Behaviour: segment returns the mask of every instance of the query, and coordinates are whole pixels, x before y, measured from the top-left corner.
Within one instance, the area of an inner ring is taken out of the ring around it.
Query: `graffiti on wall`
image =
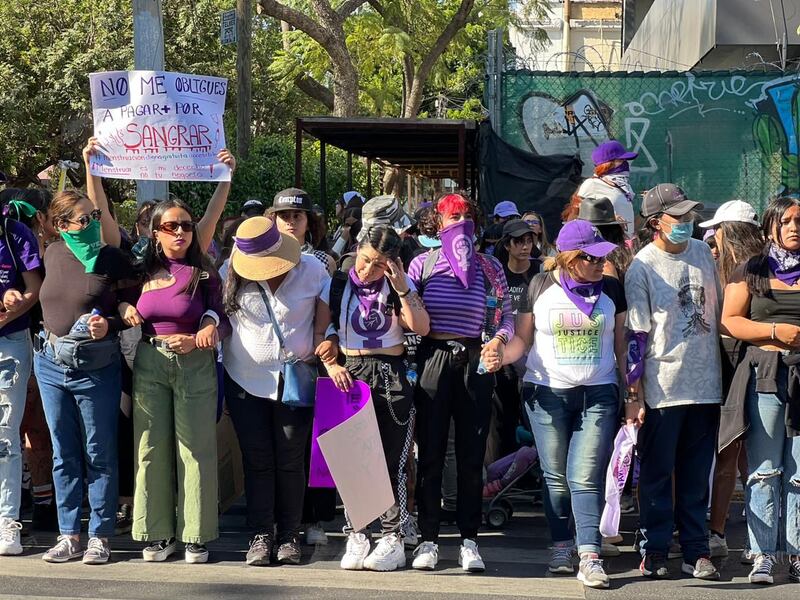
[[[661,181],[672,180],[694,189],[695,194],[714,203],[738,196],[759,205],[775,193],[800,192],[800,142],[797,137],[800,124],[800,75],[776,77],[767,73],[686,73],[653,77],[640,74],[576,76],[572,74],[539,74],[528,72],[510,72],[506,76],[502,132],[505,140],[538,154],[578,154],[584,162],[584,176],[592,172],[591,151],[608,138],[616,138],[640,156],[630,165],[634,181],[642,191]]]

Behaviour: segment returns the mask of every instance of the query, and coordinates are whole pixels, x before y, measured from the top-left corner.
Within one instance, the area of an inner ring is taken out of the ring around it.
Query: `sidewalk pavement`
[[[330,540],[328,546],[304,547],[304,558],[300,566],[245,567],[244,560],[248,540],[244,525],[244,508],[240,502],[221,519],[221,538],[208,546],[212,557],[207,565],[186,565],[178,553],[166,563],[143,563],[140,550],[142,546],[127,535],[112,538],[112,564],[90,567],[77,562],[58,565],[44,563],[40,556],[53,542],[56,535],[37,532],[22,541],[26,547],[23,557],[0,557],[0,598],[92,598],[96,600],[161,599],[234,599],[268,595],[284,599],[342,598],[358,600],[378,596],[382,599],[436,598],[445,600],[514,597],[537,598],[578,598],[653,599],[686,598],[729,600],[754,597],[787,598],[797,590],[793,585],[777,585],[770,588],[756,588],[745,581],[749,568],[738,563],[744,532],[741,516],[732,518],[729,534],[732,550],[730,558],[715,562],[723,568],[721,582],[700,582],[687,577],[665,582],[645,580],[638,574],[638,558],[631,546],[637,517],[623,516],[623,554],[605,562],[612,579],[612,590],[586,590],[572,577],[556,577],[547,575],[549,535],[539,506],[524,512],[516,512],[504,531],[484,530],[478,542],[488,570],[483,574],[466,574],[457,566],[458,535],[455,527],[445,526],[440,544],[440,566],[435,572],[418,572],[409,568],[395,573],[348,572],[337,567],[344,550],[344,536],[340,532],[340,518],[328,528]],[[671,561],[672,571],[679,576],[680,560]],[[741,515],[741,504],[733,505],[732,514]]]

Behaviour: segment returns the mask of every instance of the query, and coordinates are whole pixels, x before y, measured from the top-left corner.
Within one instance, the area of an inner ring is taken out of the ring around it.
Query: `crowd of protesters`
[[[549,572],[575,575],[586,587],[608,588],[601,528],[607,470],[619,428],[635,428],[643,576],[669,578],[669,556],[679,553],[682,572],[702,580],[720,577],[711,557],[728,555],[725,524],[738,475],[746,490],[750,583],[770,584],[780,557],[788,557],[790,580],[800,583],[800,445],[794,444],[800,430],[800,199],[781,196],[770,201],[762,218],[743,200],[727,201],[704,223],[698,216],[704,206],[671,182],[645,191],[637,214],[628,173],[636,154],[611,140],[594,149],[595,174],[574,191],[553,244],[540,213],[518,211],[536,198],[499,201],[483,230],[478,207],[463,195],[448,193],[408,214],[395,196],[364,197],[352,190],[336,201],[337,228],[329,236],[324,214],[301,188],[282,189],[270,203],[250,198],[237,217],[223,219],[231,183],[220,183],[200,219],[179,199],[142,204],[130,233],[121,230],[99,180],[87,170],[87,191],[3,190],[0,247],[0,556],[21,554],[23,453],[33,480],[34,528],[57,524],[59,538],[42,557],[49,562],[107,563],[113,535],[130,531],[146,561],[164,561],[182,546],[188,564],[208,561],[207,543],[219,537],[216,422],[222,410],[229,412],[241,451],[250,542],[245,561],[254,566],[301,563],[301,532],[310,543],[327,543],[325,524],[335,514],[336,492],[308,488],[307,475],[314,408],[296,400],[296,378],[327,376],[344,392],[360,380],[370,387],[395,503],[379,518],[381,534],[376,544],[345,515],[343,569],[389,571],[407,566],[406,545],[414,546],[412,568],[432,571],[438,565],[440,524],[448,512],[460,531],[459,565],[469,573],[486,569],[477,543],[484,509],[486,457],[511,456],[520,449],[519,427],[529,428],[542,471],[544,509],[552,540]],[[83,501],[89,506],[88,545],[80,543]],[[234,171],[236,158],[222,150],[218,159]],[[98,143],[91,138],[83,152],[86,164]],[[421,340],[410,356],[409,335]]]

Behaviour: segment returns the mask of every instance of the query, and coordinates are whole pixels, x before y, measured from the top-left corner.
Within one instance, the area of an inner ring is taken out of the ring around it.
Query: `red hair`
[[[564,208],[561,214],[562,224],[578,218],[578,216],[582,199],[576,192],[572,195],[568,204]]]
[[[474,204],[468,200],[463,196],[459,194],[448,194],[441,197],[438,201],[436,207],[436,211],[443,216],[449,216],[456,213],[468,212],[474,220],[477,216],[477,211]]]

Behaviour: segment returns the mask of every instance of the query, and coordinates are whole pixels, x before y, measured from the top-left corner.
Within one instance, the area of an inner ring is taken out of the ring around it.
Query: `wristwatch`
[[[624,403],[629,404],[638,403],[639,401],[638,392],[626,390],[624,394]]]

